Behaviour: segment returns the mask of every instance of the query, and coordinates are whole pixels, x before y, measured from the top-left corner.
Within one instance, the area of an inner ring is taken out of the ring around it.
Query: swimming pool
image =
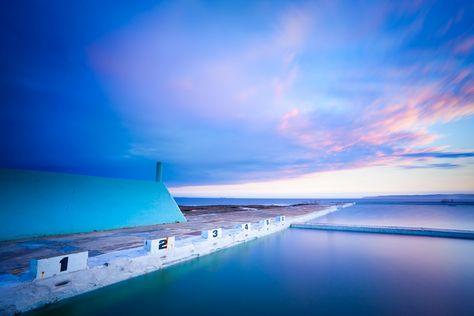
[[[289,230],[222,251],[64,301],[31,313],[33,315],[191,315],[247,315],[251,314],[292,315],[314,315],[318,314],[347,315],[398,315],[402,314],[461,315],[471,315],[474,308],[474,242],[467,240],[353,233],[313,231],[290,229]]]
[[[327,215],[309,222],[336,224],[361,225],[396,226],[434,228],[457,229],[474,230],[474,205],[461,205],[451,206],[440,204],[428,204],[422,205],[393,203],[378,204],[359,204]]]

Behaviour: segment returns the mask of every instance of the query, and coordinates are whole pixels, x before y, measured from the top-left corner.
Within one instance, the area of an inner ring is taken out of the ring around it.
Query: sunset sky
[[[164,161],[165,181],[177,196],[258,197],[324,197],[406,193],[474,192],[474,2],[464,1],[75,1],[9,1],[0,14],[0,89],[2,97],[0,112],[1,146],[0,167],[66,172],[99,176],[154,179],[154,161]]]

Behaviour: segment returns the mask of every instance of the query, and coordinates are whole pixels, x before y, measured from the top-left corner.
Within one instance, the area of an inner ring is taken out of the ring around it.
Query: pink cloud
[[[310,33],[312,16],[302,8],[291,8],[282,12],[270,30],[264,34],[251,32],[240,41],[216,37],[215,41],[202,42],[184,25],[177,23],[166,25],[166,15],[159,11],[149,14],[129,27],[92,46],[89,50],[90,61],[126,118],[133,117],[132,125],[140,125],[140,119],[148,121],[153,117],[148,114],[158,112],[185,111],[187,115],[196,119],[222,121],[247,118],[240,123],[252,125],[257,121],[267,120],[268,108],[285,106],[285,97],[298,78],[298,67],[296,58]],[[147,113],[143,118],[138,113]]]
[[[240,24],[232,38],[225,33],[215,32],[216,27],[200,29],[201,25],[183,25],[179,19],[168,25],[166,17],[173,14],[151,14],[128,29],[121,31],[91,48],[92,63],[131,126],[141,128],[137,148],[159,147],[155,139],[178,137],[171,143],[180,144],[184,140],[194,145],[196,141],[187,139],[186,131],[195,138],[194,129],[204,128],[202,139],[215,135],[229,137],[222,141],[216,140],[210,148],[224,148],[236,138],[246,150],[253,141],[236,135],[259,135],[261,144],[256,142],[243,161],[267,160],[270,155],[285,174],[345,167],[350,168],[378,164],[410,163],[414,158],[401,158],[400,154],[432,148],[438,136],[429,130],[434,124],[445,123],[474,114],[472,70],[464,65],[460,56],[438,56],[439,51],[427,51],[403,47],[422,31],[428,10],[410,2],[398,5],[383,3],[361,8],[361,12],[375,19],[362,20],[342,3],[327,2],[308,8],[286,8],[270,19],[271,23],[258,31]],[[458,54],[472,51],[472,40],[466,39],[456,47]],[[386,33],[385,23],[393,23],[397,31],[391,34]],[[232,163],[237,160],[230,154],[217,162],[227,159]],[[407,21],[397,25],[401,16]],[[253,153],[260,150],[260,158]]]
[[[401,157],[401,155],[416,151],[435,151],[440,149],[430,146],[439,136],[429,132],[429,127],[437,123],[445,123],[474,114],[474,104],[472,100],[472,85],[469,81],[456,95],[448,90],[443,92],[443,87],[436,85],[429,85],[411,89],[402,95],[396,97],[397,103],[391,103],[385,99],[380,99],[370,105],[363,108],[362,112],[355,114],[349,119],[344,116],[331,118],[331,124],[325,124],[325,114],[312,111],[303,111],[296,107],[282,116],[278,130],[283,137],[291,139],[312,152],[315,159],[335,154],[344,155],[364,148],[375,153],[360,161],[356,160],[350,163],[346,163],[346,167],[351,168],[362,166],[385,164],[409,164],[416,160],[412,157]],[[343,120],[344,124],[337,124],[338,119]],[[326,164],[324,168],[333,168]],[[383,147],[383,152],[376,150]],[[464,73],[464,78],[469,77]]]
[[[470,36],[461,40],[461,41],[455,44],[454,48],[454,52],[458,54],[468,54],[472,52],[474,48],[474,36]]]

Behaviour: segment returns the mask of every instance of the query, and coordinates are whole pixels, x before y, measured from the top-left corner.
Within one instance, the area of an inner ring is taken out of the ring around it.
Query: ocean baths
[[[185,261],[286,229],[292,222],[309,220],[337,210],[338,206],[324,207],[313,205],[245,210],[220,214],[210,214],[188,215],[188,221],[183,223],[159,225],[152,227],[137,228],[106,232],[96,232],[67,236],[47,237],[51,247],[42,251],[50,252],[54,250],[53,244],[71,238],[72,242],[70,246],[80,246],[95,245],[94,249],[89,249],[87,267],[71,272],[67,269],[71,264],[77,267],[77,255],[69,253],[45,258],[35,258],[29,269],[24,266],[19,274],[13,275],[11,268],[15,260],[6,262],[6,266],[0,267],[4,271],[10,268],[9,273],[3,274],[0,289],[0,307],[3,313],[10,314],[29,310],[70,297],[154,271]],[[3,244],[1,248],[13,249],[17,246],[18,256],[16,261],[28,258],[21,248],[21,244],[34,242],[34,239]],[[125,240],[141,239],[140,245],[123,249]],[[116,240],[116,244],[112,247],[106,242]],[[39,267],[46,267],[45,271],[38,270]],[[111,251],[103,252],[108,246]],[[63,263],[67,257],[67,266]]]

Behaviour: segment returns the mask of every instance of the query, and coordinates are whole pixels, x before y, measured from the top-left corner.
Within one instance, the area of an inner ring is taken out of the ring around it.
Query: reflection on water
[[[474,205],[459,205],[455,206],[439,205],[388,204],[356,204],[356,205],[314,220],[314,222],[323,223],[342,224],[365,225],[379,225],[396,226],[419,227],[437,228],[460,229],[465,229],[474,230]]]
[[[87,294],[49,307],[34,314],[61,315],[248,315],[255,314],[286,315],[471,315],[474,308],[474,242],[468,240],[318,231],[291,229],[285,232],[273,235],[245,244]]]

